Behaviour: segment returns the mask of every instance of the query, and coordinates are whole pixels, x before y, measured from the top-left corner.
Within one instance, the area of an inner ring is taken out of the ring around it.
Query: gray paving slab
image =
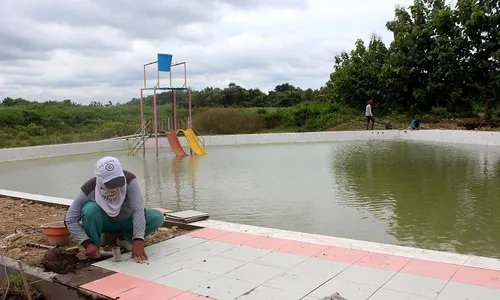
[[[378,288],[377,287],[355,283],[350,282],[333,278],[315,290],[311,292],[308,296],[316,297],[318,299],[322,299],[327,296],[331,295],[335,293],[339,293],[343,297],[349,300],[365,300],[369,298]]]
[[[227,277],[241,280],[257,284],[262,284],[283,273],[285,270],[275,267],[262,265],[250,262],[227,273],[223,276]]]
[[[249,292],[242,295],[235,299],[242,300],[262,300],[266,299],[273,300],[301,300],[302,296],[299,294],[291,292],[265,286],[258,286],[258,287]]]
[[[288,270],[294,272],[299,272],[313,275],[322,276],[327,278],[331,278],[337,275],[351,266],[350,264],[340,263],[338,262],[328,261],[312,257],[296,265]]]
[[[367,300],[432,300],[436,298],[430,298],[418,295],[411,294],[403,292],[385,289],[380,289]]]
[[[305,296],[317,288],[330,279],[330,276],[320,275],[316,275],[308,273],[303,272],[299,272],[285,271],[285,272],[264,283],[265,286],[276,288],[300,294],[303,296]]]
[[[496,289],[479,286],[470,285],[461,283],[453,282],[449,282],[441,292],[435,300],[496,300],[500,299],[500,289]]]
[[[280,252],[274,251],[260,257],[253,261],[253,262],[258,264],[276,267],[284,269],[288,269],[293,267],[307,260],[308,258],[304,256],[287,253]]]
[[[218,275],[222,275],[233,270],[242,266],[248,262],[233,259],[219,256],[213,256],[208,258],[207,258],[188,265],[189,268],[192,269],[214,274]]]
[[[360,284],[372,286],[379,288],[387,282],[391,278],[397,273],[395,272],[386,270],[376,269],[362,266],[352,265],[335,277],[337,279]]]
[[[248,292],[257,287],[256,284],[222,276],[215,279],[190,290],[190,292],[220,300],[232,300]]]
[[[255,260],[263,256],[272,252],[271,250],[268,250],[257,248],[245,246],[239,246],[234,248],[233,248],[223,252],[219,254],[219,256],[248,262]]]
[[[448,281],[444,280],[426,277],[410,274],[398,273],[387,282],[382,288],[392,290],[425,297],[432,298],[432,299],[436,298],[446,285]]]
[[[205,284],[210,281],[218,277],[218,275],[197,270],[187,268],[183,268],[178,270],[167,275],[161,277],[154,280],[154,282],[179,289],[181,290],[188,291],[200,285]]]

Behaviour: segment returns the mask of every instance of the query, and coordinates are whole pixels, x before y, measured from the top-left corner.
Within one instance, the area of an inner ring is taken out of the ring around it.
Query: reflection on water
[[[468,146],[451,146],[410,142],[396,142],[390,143],[371,142],[355,147],[347,147],[333,154],[332,167],[341,182],[340,186],[344,196],[340,198],[344,206],[352,206],[368,211],[388,224],[387,233],[397,238],[399,243],[418,247],[492,256],[500,256],[500,204],[498,196],[500,191],[499,161],[500,153],[484,148],[480,149]]]
[[[128,156],[126,150],[106,154],[118,157],[126,169],[136,174],[142,187],[148,206],[158,206],[175,210],[193,209],[210,213],[211,218],[247,224],[373,241],[500,257],[500,208],[498,194],[500,187],[499,163],[500,150],[459,145],[455,146],[409,142],[366,141],[329,143],[267,145],[231,147],[211,147],[208,155],[202,156],[176,157],[168,151],[161,152],[158,157],[150,150],[146,155]],[[92,176],[94,162],[105,154],[89,154],[0,164],[0,188],[71,198],[75,195],[80,186]]]

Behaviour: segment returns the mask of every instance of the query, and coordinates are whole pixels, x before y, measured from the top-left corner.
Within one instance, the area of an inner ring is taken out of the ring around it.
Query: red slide
[[[182,147],[178,138],[175,131],[173,130],[165,131],[167,130],[162,130],[161,132],[165,134],[168,140],[170,146],[173,152],[178,156],[188,156],[188,155],[184,150]]]

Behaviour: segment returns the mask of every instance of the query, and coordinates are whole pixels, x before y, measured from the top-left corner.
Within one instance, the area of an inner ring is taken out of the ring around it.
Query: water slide
[[[178,130],[182,132],[183,132],[187,140],[189,145],[193,152],[197,155],[203,155],[208,153],[205,150],[200,144],[193,130],[191,129],[187,129],[183,130]]]
[[[167,130],[162,130],[162,131],[166,136],[168,140],[170,146],[172,150],[176,155],[177,156],[188,156],[188,155],[184,150],[182,147],[175,131],[173,130],[165,131]]]

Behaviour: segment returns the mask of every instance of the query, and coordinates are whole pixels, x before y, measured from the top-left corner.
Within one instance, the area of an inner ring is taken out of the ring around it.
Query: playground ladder
[[[129,153],[129,155],[134,155],[145,143],[148,140],[149,136],[145,129],[151,125],[152,120],[150,120],[142,126],[136,131],[135,135],[139,134],[141,131],[144,133],[134,139],[131,144],[131,149]]]

